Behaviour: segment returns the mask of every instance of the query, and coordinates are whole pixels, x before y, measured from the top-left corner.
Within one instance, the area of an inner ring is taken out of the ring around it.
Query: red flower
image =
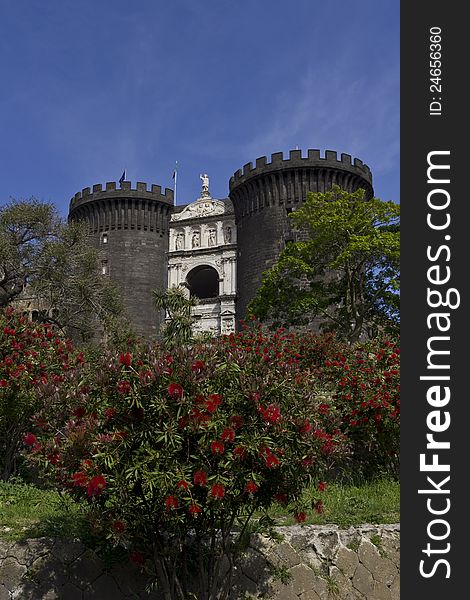
[[[105,409],[104,414],[105,418],[107,419],[111,419],[117,414],[117,410],[114,408],[110,407],[110,408]]]
[[[119,521],[114,521],[112,524],[112,528],[116,533],[121,534],[125,529],[125,524],[121,521],[117,520]]]
[[[194,480],[194,484],[197,485],[206,486],[207,484],[207,475],[204,471],[200,470],[195,472],[193,480]]]
[[[244,421],[243,417],[238,415],[235,415],[231,417],[230,422],[232,426],[234,429],[238,429],[242,427],[244,423]]]
[[[320,514],[324,512],[324,506],[323,502],[319,500],[315,503],[314,508],[317,513]]]
[[[126,394],[130,392],[131,388],[131,386],[129,382],[127,381],[120,381],[117,385],[118,392],[122,394]]]
[[[246,449],[241,446],[237,446],[233,451],[233,455],[238,458],[243,459],[247,456],[247,452]]]
[[[307,419],[305,419],[299,426],[299,432],[302,433],[307,433],[311,431],[312,427],[312,426],[309,420]]]
[[[73,486],[85,487],[87,484],[87,476],[85,473],[81,472],[77,472],[73,474],[72,473],[72,478]]]
[[[167,496],[165,500],[165,504],[166,508],[170,509],[174,509],[178,508],[179,504],[178,499],[174,496],[170,495],[168,496]]]
[[[190,505],[189,509],[189,513],[194,516],[202,512],[202,510],[200,506],[194,503]]]
[[[136,551],[135,551],[130,554],[130,560],[135,564],[139,565],[143,565],[145,561],[145,560],[143,556],[140,552]]]
[[[209,399],[205,402],[206,408],[210,413],[211,413],[215,412],[217,408],[221,403],[221,396],[217,394],[212,394],[207,398]]]
[[[28,433],[24,435],[23,439],[23,443],[27,446],[32,446],[36,443],[37,439],[35,435],[31,433]]]
[[[265,421],[271,424],[275,424],[280,420],[281,416],[280,410],[275,404],[270,404],[265,410],[260,406],[260,411]]]
[[[59,452],[54,452],[47,455],[47,457],[48,461],[53,465],[55,465],[59,463],[61,459],[61,456]]]
[[[258,491],[259,487],[253,480],[251,480],[246,483],[244,488],[245,492],[250,493],[250,494],[255,493]]]
[[[85,414],[86,412],[84,408],[82,407],[78,407],[73,411],[73,415],[77,417],[78,419],[82,418]]]
[[[132,355],[128,352],[124,353],[121,353],[119,357],[119,363],[124,366],[129,367],[131,366],[132,360]]]
[[[205,366],[205,365],[204,361],[200,360],[195,360],[191,367],[192,371],[197,371],[202,370]]]
[[[284,505],[287,504],[287,499],[288,501],[287,495],[286,493],[280,492],[274,496],[274,497],[277,502]]]
[[[273,454],[268,454],[265,459],[266,465],[268,468],[274,468],[278,466],[279,464],[279,459]]]
[[[188,490],[189,486],[189,483],[184,480],[180,480],[177,485],[177,488],[180,489]]]
[[[224,497],[225,493],[224,485],[217,483],[212,486],[211,493],[212,497],[216,499],[220,499]]]
[[[228,427],[226,427],[223,431],[221,435],[221,439],[224,441],[229,442],[233,442],[235,438],[235,432],[232,428]]]
[[[87,488],[87,494],[91,497],[100,495],[103,490],[106,486],[106,482],[105,478],[101,475],[95,475],[89,482]]]
[[[182,397],[183,393],[183,389],[181,385],[173,382],[174,383],[169,384],[168,389],[168,394],[173,398],[177,399]]]
[[[326,490],[327,486],[328,485],[324,482],[319,482],[317,487],[320,492],[322,492]]]
[[[6,387],[8,386],[8,382],[4,379],[0,379],[0,387]]]
[[[294,514],[294,517],[297,522],[301,523],[305,522],[307,518],[307,514],[305,512],[301,511]]]
[[[224,444],[220,441],[214,441],[210,443],[211,448],[211,452],[216,455],[222,455],[224,452],[224,448],[225,450]]]

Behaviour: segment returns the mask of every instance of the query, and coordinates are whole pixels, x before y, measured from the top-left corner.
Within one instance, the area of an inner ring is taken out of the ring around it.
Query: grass
[[[27,538],[47,537],[80,538],[87,537],[88,533],[86,524],[81,512],[80,506],[69,498],[60,495],[56,491],[40,489],[32,485],[18,481],[16,482],[0,482],[0,537],[9,541]]]
[[[40,537],[79,538],[85,541],[90,535],[81,508],[72,500],[53,491],[40,489],[32,485],[18,481],[9,483],[0,482],[0,538],[11,540]],[[329,484],[323,493],[313,489],[306,492],[305,501],[309,507],[317,500],[321,499],[324,505],[324,513],[318,514],[313,508],[307,510],[308,514],[307,524],[336,524],[342,527],[347,527],[366,523],[375,524],[396,523],[400,521],[399,506],[399,483],[392,480],[383,479],[354,485]],[[295,521],[286,508],[276,504],[269,510],[269,516],[281,525],[294,525]]]

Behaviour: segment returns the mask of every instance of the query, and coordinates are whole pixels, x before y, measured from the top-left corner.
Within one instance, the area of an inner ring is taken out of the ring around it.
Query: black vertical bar
[[[468,463],[470,457],[469,396],[470,355],[467,348],[470,331],[468,309],[469,286],[468,279],[470,192],[463,187],[469,168],[464,141],[469,129],[467,88],[469,52],[467,42],[469,37],[461,3],[430,0],[423,2],[401,2],[401,190],[402,224],[402,402],[401,598],[434,600],[469,597],[466,541],[469,531],[467,482],[470,478]],[[420,455],[425,456],[420,468]]]

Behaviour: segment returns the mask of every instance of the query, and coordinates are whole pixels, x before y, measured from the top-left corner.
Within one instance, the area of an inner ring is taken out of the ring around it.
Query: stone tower
[[[288,240],[294,239],[288,215],[306,200],[307,192],[326,192],[335,183],[347,191],[353,192],[360,188],[364,188],[368,198],[373,197],[372,175],[368,166],[358,159],[352,160],[350,155],[342,153],[339,160],[336,152],[327,150],[324,157],[320,156],[320,150],[308,150],[308,156],[303,158],[301,150],[291,150],[288,158],[284,159],[283,152],[272,154],[270,163],[266,157],[257,158],[255,168],[252,163],[248,163],[231,177],[229,196],[234,206],[237,230],[238,247],[237,268],[237,320],[243,319],[248,304],[260,286],[263,272],[273,265]]]
[[[153,184],[148,191],[146,183],[138,182],[135,189],[131,189],[131,182],[125,180],[119,188],[115,182],[107,182],[104,190],[101,184],[94,185],[92,189],[85,188],[73,197],[70,204],[69,216],[70,220],[78,220],[87,222],[90,242],[99,250],[101,274],[113,279],[120,290],[127,313],[136,332],[148,338],[155,338],[159,330],[164,314],[158,314],[153,305],[152,289],[166,289],[167,285],[169,222],[170,214],[173,208],[173,190],[167,188],[163,193],[161,187]]]

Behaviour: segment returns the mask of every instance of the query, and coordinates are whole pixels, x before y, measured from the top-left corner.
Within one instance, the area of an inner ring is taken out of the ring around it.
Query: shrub
[[[50,391],[67,377],[67,373],[83,358],[82,354],[74,352],[71,342],[65,340],[49,325],[32,323],[11,308],[0,310],[0,478],[6,481],[16,470],[22,434],[30,427],[29,423],[31,418],[41,407],[38,390],[43,389]],[[29,437],[28,444],[34,439]]]

